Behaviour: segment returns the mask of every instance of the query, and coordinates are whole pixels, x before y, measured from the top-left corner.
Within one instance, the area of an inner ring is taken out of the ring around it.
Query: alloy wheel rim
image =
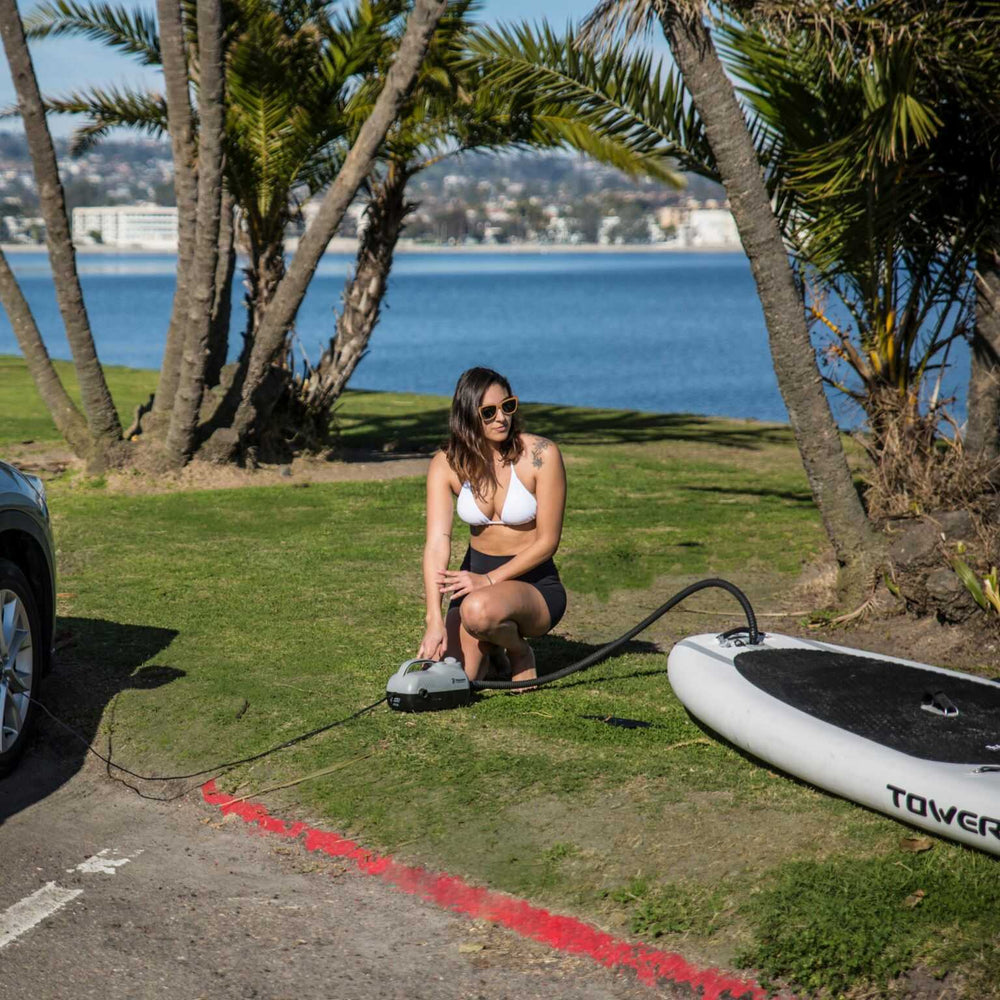
[[[33,668],[32,636],[26,607],[17,593],[8,589],[0,589],[0,752],[5,752],[13,746],[23,729],[28,710]]]

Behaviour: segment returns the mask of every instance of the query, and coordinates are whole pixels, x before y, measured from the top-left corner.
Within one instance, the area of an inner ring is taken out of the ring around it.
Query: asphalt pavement
[[[352,863],[307,852],[300,842],[269,837],[205,804],[196,792],[174,803],[151,802],[108,779],[100,762],[80,759],[43,734],[14,774],[0,782],[0,999],[5,1000],[161,1000],[382,1000],[442,1000],[446,998],[588,1000],[677,1000],[695,995],[688,987],[644,987],[632,972],[609,970],[588,959],[555,951],[495,925],[454,914],[360,873]]]

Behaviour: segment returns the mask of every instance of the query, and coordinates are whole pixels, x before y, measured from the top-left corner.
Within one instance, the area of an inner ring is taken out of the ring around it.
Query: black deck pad
[[[1000,765],[1000,684],[990,684],[884,660],[820,650],[767,649],[743,651],[735,656],[735,668],[749,682],[774,697],[803,712],[862,737],[917,758],[949,763]],[[933,714],[920,708],[925,695],[941,692],[958,708],[958,715],[949,717]]]

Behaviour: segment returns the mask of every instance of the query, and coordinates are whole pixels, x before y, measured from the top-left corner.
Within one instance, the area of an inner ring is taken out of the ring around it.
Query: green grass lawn
[[[740,611],[727,595],[708,592],[659,622],[614,659],[532,695],[487,694],[465,709],[426,715],[395,714],[382,706],[368,716],[225,775],[219,783],[244,795],[345,761],[337,773],[264,798],[278,813],[312,819],[384,852],[452,872],[705,961],[757,967],[764,975],[837,994],[871,978],[879,985],[917,963],[942,973],[959,970],[968,998],[999,997],[1000,889],[996,860],[943,841],[919,856],[899,849],[908,828],[775,774],[701,732],[673,697],[666,676],[666,651],[679,636],[738,624]],[[127,496],[69,475],[49,485],[59,552],[63,662],[47,695],[53,709],[92,733],[102,751],[112,739],[116,759],[136,769],[188,770],[251,753],[343,716],[381,696],[388,675],[414,653],[422,632],[423,481],[419,478]],[[788,428],[744,422],[527,405],[526,425],[557,440],[566,455],[569,486],[565,536],[557,560],[571,596],[566,619],[535,647],[544,671],[573,661],[644,616],[682,585],[705,575],[724,575],[746,589],[758,610],[770,611],[825,542]],[[337,414],[343,447],[427,448],[445,434],[447,399],[355,391]],[[15,361],[0,359],[0,443],[52,437]],[[137,402],[150,389],[151,373],[110,372],[115,397]],[[648,728],[625,729],[602,723],[608,715],[644,721]],[[904,903],[919,888],[925,892],[918,907]]]
[[[59,442],[60,437],[43,403],[35,391],[27,375],[23,360],[19,357],[0,355],[0,449],[6,449],[24,442]],[[105,370],[123,425],[127,427],[131,422],[136,406],[148,399],[156,384],[156,374],[151,371],[109,366]],[[80,396],[72,364],[64,361],[54,361],[55,367],[72,399],[80,406]]]

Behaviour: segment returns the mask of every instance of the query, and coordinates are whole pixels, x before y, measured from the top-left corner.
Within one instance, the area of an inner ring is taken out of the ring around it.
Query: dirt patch
[[[993,679],[1000,679],[1000,666],[997,661],[1000,639],[995,628],[988,623],[973,620],[960,625],[943,624],[930,617],[919,618],[903,613],[890,617],[875,618],[845,627],[826,626],[803,633],[825,641],[966,672]]]
[[[155,475],[134,470],[113,470],[104,476],[108,492],[132,495],[201,490],[217,490],[276,485],[385,480],[426,475],[431,456],[419,453],[390,453],[371,451],[351,451],[325,455],[305,455],[283,464],[262,463],[251,469],[196,460],[179,472]],[[85,475],[84,463],[67,450],[51,444],[26,443],[8,450],[9,460],[24,472],[50,479],[67,473],[73,477]]]
[[[809,622],[805,619],[835,606],[836,566],[831,553],[804,568],[797,582],[787,590],[787,606],[795,605],[802,615],[791,617],[782,624],[762,622],[763,627],[795,635],[967,672],[1000,680],[1000,631],[992,618],[978,613],[961,624],[942,622],[932,615],[918,616],[906,611],[902,602],[883,592],[875,611],[843,624],[818,621]]]
[[[181,491],[234,489],[248,486],[299,485],[318,483],[385,480],[426,475],[430,460],[429,456],[404,454],[387,456],[381,453],[356,453],[347,460],[333,456],[300,456],[286,464],[260,464],[254,469],[209,463],[196,460],[177,473],[153,476],[131,472],[113,472],[106,477],[109,491],[131,494],[143,494]]]

